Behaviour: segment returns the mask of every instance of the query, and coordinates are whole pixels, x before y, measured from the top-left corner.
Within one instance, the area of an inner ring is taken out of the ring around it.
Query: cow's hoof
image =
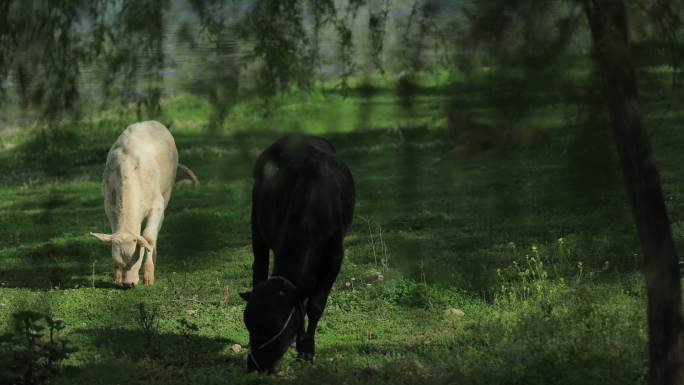
[[[298,359],[308,362],[313,362],[314,358],[314,354],[313,353],[305,352],[299,352],[298,357]]]

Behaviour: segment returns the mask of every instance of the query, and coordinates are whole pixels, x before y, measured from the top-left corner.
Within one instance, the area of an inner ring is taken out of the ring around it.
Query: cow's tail
[[[199,179],[190,168],[184,165],[179,163],[178,168],[182,170],[185,173],[192,179],[195,189],[196,190],[198,190],[200,182]]]

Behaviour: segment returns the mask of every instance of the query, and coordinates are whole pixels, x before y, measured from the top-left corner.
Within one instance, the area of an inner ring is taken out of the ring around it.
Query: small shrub
[[[154,308],[151,310],[147,310],[144,303],[139,303],[138,308],[138,316],[137,321],[145,339],[145,349],[152,353],[158,353],[159,351],[158,341],[159,329],[159,313],[158,308]]]
[[[383,271],[387,271],[389,269],[390,255],[387,245],[384,239],[384,233],[382,225],[372,220],[371,218],[361,217],[361,219],[367,224],[369,235],[369,246],[374,262],[375,266]]]
[[[498,302],[515,302],[520,301],[524,302],[532,300],[545,300],[551,293],[555,287],[549,278],[549,274],[542,260],[536,255],[531,256],[527,255],[522,263],[514,261],[511,267],[503,269],[497,269],[497,275],[500,282],[499,291],[496,296]]]
[[[446,292],[433,286],[407,279],[397,279],[373,289],[369,299],[376,300],[382,300],[388,303],[392,303],[403,306],[428,310],[431,309],[444,309],[451,305],[456,305],[451,292]]]
[[[45,383],[61,372],[61,364],[75,349],[69,347],[67,341],[57,339],[57,335],[64,327],[64,323],[60,320],[53,319],[51,316],[29,311],[23,311],[13,314],[14,330],[10,332],[0,336],[0,382],[4,384],[19,385],[32,385]]]
[[[431,295],[431,291],[426,285],[420,284],[416,284],[406,288],[408,289],[404,295],[400,296],[397,300],[398,304],[411,307],[422,308],[427,309],[433,306]]]

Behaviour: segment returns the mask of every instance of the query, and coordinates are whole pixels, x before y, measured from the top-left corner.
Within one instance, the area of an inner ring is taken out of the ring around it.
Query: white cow
[[[139,270],[144,260],[144,283],[150,285],[154,284],[154,274],[157,252],[157,237],[163,221],[165,209],[168,203],[175,180],[177,167],[183,169],[194,181],[196,186],[198,181],[195,175],[185,166],[178,164],[178,154],[173,137],[165,126],[155,121],[147,121],[133,124],[126,128],[109,150],[103,176],[103,188],[105,211],[111,226],[112,234],[90,233],[101,240],[112,244],[112,255],[115,262],[115,283],[131,287],[139,282]],[[141,235],[141,225],[145,219],[147,224]],[[146,249],[148,258],[144,258]]]

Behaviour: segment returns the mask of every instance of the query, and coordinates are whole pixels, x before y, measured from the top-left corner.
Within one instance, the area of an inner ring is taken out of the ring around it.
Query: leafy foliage
[[[259,59],[263,67],[259,87],[260,91],[263,95],[271,96],[276,92],[284,89],[292,83],[305,87],[309,86],[312,79],[309,75],[312,71],[308,48],[309,40],[303,24],[303,8],[301,2],[297,0],[278,1],[274,0],[259,0],[255,4],[247,19],[247,30],[249,34],[255,41],[252,53],[254,59]]]
[[[61,372],[61,364],[75,349],[71,348],[66,340],[58,339],[58,334],[65,326],[63,321],[50,317],[52,316],[29,311],[21,311],[14,314],[14,331],[0,335],[0,378],[3,384],[16,385],[37,385],[46,383]]]

